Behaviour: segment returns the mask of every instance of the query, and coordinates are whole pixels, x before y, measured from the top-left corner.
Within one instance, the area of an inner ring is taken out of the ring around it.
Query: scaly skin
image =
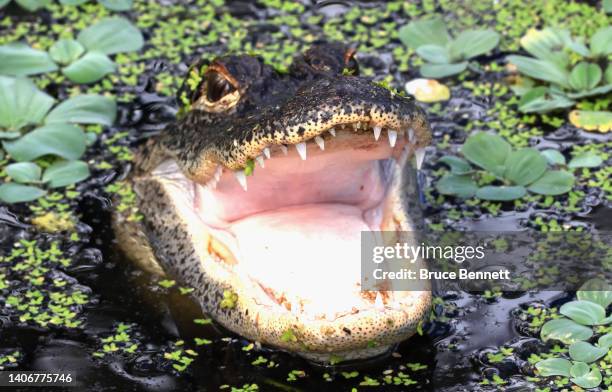
[[[341,44],[319,44],[296,58],[288,74],[279,74],[256,57],[244,56],[221,57],[212,63],[193,65],[178,99],[184,105],[181,117],[141,149],[130,180],[138,197],[138,206],[145,218],[141,224],[128,223],[120,213],[115,216],[114,226],[123,249],[142,266],[157,273],[166,273],[195,289],[194,294],[204,310],[229,329],[248,338],[323,362],[340,357],[346,360],[371,357],[388,351],[392,345],[412,335],[429,310],[431,293],[427,291],[379,295],[372,293],[355,294],[355,301],[363,301],[363,305],[344,308],[340,303],[327,317],[304,307],[310,302],[303,293],[291,299],[291,293],[252,277],[252,265],[240,259],[235,246],[218,234],[216,227],[259,218],[261,230],[274,232],[270,210],[280,215],[272,215],[307,233],[308,218],[321,219],[330,210],[342,219],[344,212],[360,222],[369,210],[358,205],[353,199],[374,203],[372,210],[382,216],[375,229],[393,231],[410,230],[411,222],[404,210],[402,191],[405,159],[430,143],[430,130],[424,114],[412,100],[398,95],[359,76],[353,50]],[[327,180],[318,185],[310,180],[326,174],[307,167],[310,161],[337,171],[339,186]],[[305,160],[306,146],[328,148],[302,163],[296,154],[284,159],[283,149],[294,146]],[[289,202],[277,197],[276,178],[299,201]],[[297,208],[307,221],[293,223],[287,208]],[[354,166],[339,166],[325,154],[335,154]],[[256,168],[254,176],[249,178],[255,161],[263,163],[266,156],[268,169]],[[287,176],[280,174],[274,162],[286,162]],[[383,174],[378,162],[385,162],[392,166],[391,174]],[[236,184],[246,187],[248,177],[256,190],[244,193]],[[388,134],[390,147],[379,143],[379,133]],[[310,179],[308,184],[302,188],[290,177]],[[364,187],[373,194],[382,186],[382,196],[363,196]],[[332,238],[340,231],[350,231],[350,226],[339,230],[329,228]],[[334,287],[328,287],[331,303],[335,294]],[[224,216],[223,224],[208,222]],[[289,256],[283,272],[292,268]],[[346,170],[359,170],[354,179]],[[265,274],[282,274],[272,269]],[[233,206],[226,210],[223,203]]]

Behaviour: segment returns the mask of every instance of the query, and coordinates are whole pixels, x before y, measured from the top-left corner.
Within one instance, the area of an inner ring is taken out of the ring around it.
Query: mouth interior
[[[400,298],[391,293],[368,295],[360,290],[361,232],[407,230],[400,222],[407,220],[399,203],[400,173],[413,143],[408,132],[374,129],[363,124],[349,124],[325,132],[301,145],[271,146],[257,158],[253,173],[249,175],[223,168],[206,184],[193,184],[195,193],[193,209],[214,240],[215,254],[232,255],[222,260],[230,268],[245,274],[262,291],[258,302],[315,319],[324,318],[330,320],[374,307],[396,306]]]

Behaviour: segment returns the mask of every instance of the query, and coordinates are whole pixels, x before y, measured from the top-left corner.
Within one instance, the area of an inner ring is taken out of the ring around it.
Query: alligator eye
[[[226,111],[232,108],[239,102],[241,95],[238,82],[221,63],[216,63],[209,66],[204,77],[204,82],[202,86],[201,96],[197,100],[194,106],[209,112],[213,112],[218,113]]]
[[[359,74],[359,65],[356,59],[355,58],[356,50],[351,48],[352,49],[347,50],[344,56],[344,60],[345,70],[348,70],[349,75],[354,75],[354,76]]]
[[[225,77],[218,73],[214,72],[209,72],[206,78],[206,97],[209,102],[216,102],[220,100],[225,96],[237,90]]]

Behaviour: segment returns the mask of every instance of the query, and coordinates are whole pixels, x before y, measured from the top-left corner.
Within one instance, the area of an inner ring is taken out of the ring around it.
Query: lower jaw
[[[416,330],[419,321],[424,317],[429,308],[430,294],[426,292],[417,292],[406,294],[411,299],[405,303],[399,304],[393,309],[373,309],[373,305],[362,309],[361,314],[352,314],[346,310],[343,315],[337,314],[329,319],[317,317],[313,314],[307,314],[300,312],[293,313],[263,290],[256,277],[243,270],[235,276],[235,286],[240,292],[239,296],[244,295],[250,297],[245,301],[242,312],[249,308],[249,314],[256,315],[252,318],[253,326],[237,332],[249,338],[298,355],[317,363],[329,363],[340,358],[344,361],[358,360],[382,356],[391,352],[395,344],[411,336]],[[399,192],[391,192],[386,201],[389,207],[380,230],[396,231],[409,230],[411,225],[401,206]],[[368,333],[351,341],[345,330],[367,329],[371,327],[378,332]],[[297,342],[283,341],[283,335],[288,329],[293,329],[299,338]],[[312,289],[321,290],[323,286],[316,280],[311,284]],[[240,262],[229,269],[241,270]],[[397,324],[387,326],[388,320],[392,320]],[[359,260],[352,260],[355,267],[359,265]],[[329,336],[326,341],[325,335],[320,337],[321,331]],[[264,268],[260,268],[270,274],[274,272]],[[320,335],[315,339],[309,340],[309,337]],[[392,189],[399,191],[399,184]],[[225,247],[224,252],[230,252]],[[333,289],[328,289],[332,295]]]

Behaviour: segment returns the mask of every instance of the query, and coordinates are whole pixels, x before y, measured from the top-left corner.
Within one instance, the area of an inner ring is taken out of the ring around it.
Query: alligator
[[[360,275],[360,236],[363,231],[403,232],[412,229],[412,221],[405,208],[404,173],[410,158],[419,165],[432,134],[424,112],[410,98],[361,76],[353,47],[341,43],[322,42],[295,56],[291,65],[283,72],[265,63],[261,58],[249,55],[226,55],[211,61],[201,60],[192,65],[178,94],[180,108],[178,118],[140,148],[130,178],[143,219],[136,222],[117,212],[113,222],[119,244],[128,256],[149,272],[173,277],[191,289],[202,310],[226,328],[249,339],[323,363],[370,358],[388,353],[396,344],[414,334],[420,322],[430,313],[431,291],[362,290]]]

